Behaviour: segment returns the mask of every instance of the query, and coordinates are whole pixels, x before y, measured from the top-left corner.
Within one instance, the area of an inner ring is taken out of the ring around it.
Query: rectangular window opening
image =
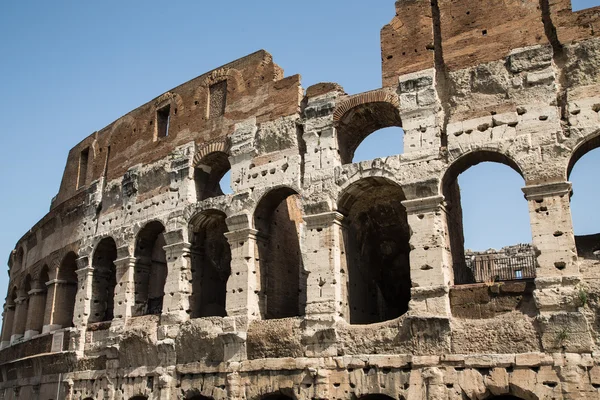
[[[227,92],[227,81],[225,80],[214,84],[210,86],[209,91],[209,107],[208,118],[215,118],[224,115],[225,111]]]
[[[87,173],[88,165],[89,151],[89,147],[81,151],[79,161],[79,165],[77,183],[77,189],[78,189],[84,186],[86,182]]]
[[[156,120],[157,138],[167,137],[169,133],[170,117],[170,105],[167,105],[157,110],[156,115]]]

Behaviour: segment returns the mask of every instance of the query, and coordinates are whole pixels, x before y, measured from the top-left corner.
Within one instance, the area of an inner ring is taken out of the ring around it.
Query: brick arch
[[[202,164],[203,160],[204,160],[212,153],[223,153],[227,156],[229,156],[230,143],[228,139],[226,138],[202,144],[197,151],[194,157],[193,162],[193,167],[195,168]]]
[[[227,81],[227,92],[243,93],[246,89],[244,82],[244,78],[242,74],[239,70],[232,68],[222,68],[213,71],[202,78],[201,82],[196,89],[193,96],[194,105],[192,107],[207,111],[208,106],[207,102],[210,86],[223,81]]]
[[[171,92],[167,92],[157,97],[154,101],[154,108],[161,108],[168,104],[171,104],[180,111],[184,109],[184,104],[182,98],[179,94]]]
[[[338,147],[342,164],[351,163],[357,148],[367,136],[380,129],[394,126],[398,127],[402,126],[399,109],[399,100],[395,93],[386,89],[380,89],[375,91],[355,95],[343,100],[335,106],[333,117],[337,133]]]

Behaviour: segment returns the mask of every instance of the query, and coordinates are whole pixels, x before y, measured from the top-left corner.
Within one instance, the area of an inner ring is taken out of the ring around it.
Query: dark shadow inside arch
[[[265,195],[256,207],[254,218],[254,225],[257,232],[257,239],[260,289],[259,294],[259,305],[264,319],[272,319],[299,316],[303,314],[306,301],[306,277],[303,272],[302,258],[300,248],[300,225],[303,221],[299,194],[291,188],[284,187],[273,190]]]
[[[401,202],[406,199],[400,187],[386,179],[373,177],[360,180],[349,186],[341,196],[338,205],[338,210],[345,216],[344,223],[342,254],[342,270],[345,275],[345,295],[347,299],[345,318],[350,324],[365,324],[385,321],[398,317],[407,311],[410,298],[411,283],[410,276],[410,230],[405,209]]]
[[[365,394],[367,395],[363,395],[358,398],[360,400],[396,400],[395,398],[384,394]],[[398,400],[404,400],[404,396],[400,396]]]
[[[499,171],[486,169],[493,175],[478,176],[484,183],[472,179],[471,168],[482,163],[490,163],[501,164],[512,169],[523,179],[523,176],[517,164],[503,154],[491,151],[477,151],[466,155],[455,161],[447,170],[442,182],[442,191],[445,199],[446,219],[451,251],[454,276],[454,284],[465,284],[485,282],[504,281],[535,278],[536,269],[535,252],[530,243],[521,243],[517,240],[508,246],[496,249],[488,245],[473,250],[465,249],[464,213],[471,213],[470,221],[476,221],[478,238],[486,238],[488,244],[507,222],[512,220],[514,229],[520,226],[524,229],[530,229],[528,206],[521,191],[523,183],[518,188],[506,187],[508,179],[501,179],[506,167],[500,166]],[[470,174],[465,174],[469,181],[463,181],[465,193],[469,193],[468,203],[462,197],[458,177],[468,170]],[[471,217],[479,205],[488,207],[486,219]],[[486,182],[493,182],[493,189],[483,190]],[[516,201],[515,207],[523,207],[518,210],[510,207],[511,201]],[[520,210],[522,220],[515,221],[515,215],[519,215]],[[464,204],[471,204],[475,207],[463,207]],[[531,238],[530,233],[524,237]]]
[[[162,313],[164,293],[164,287],[166,282],[167,272],[166,253],[164,249],[165,243],[164,233],[165,229],[163,225],[157,221],[153,221],[149,223],[139,232],[136,243],[135,254],[136,261],[134,273],[135,297],[135,301],[132,312],[132,316],[136,316],[158,314]]]
[[[223,212],[215,210],[208,210],[203,212],[192,220],[192,247],[191,251],[192,263],[192,295],[190,301],[192,318],[215,316],[226,316],[226,300],[227,284],[231,271],[231,250],[225,234],[228,229],[225,221],[226,216]]]
[[[388,102],[373,102],[359,105],[349,110],[342,117],[338,122],[336,128],[338,140],[339,151],[342,164],[347,164],[353,162],[355,152],[362,141],[372,133],[378,130],[389,127],[401,127],[402,123],[398,108]]]
[[[115,241],[112,238],[108,237],[101,240],[96,249],[93,255],[92,263],[93,269],[91,313],[88,320],[90,323],[110,321],[114,318],[114,296],[116,284],[116,268],[114,262],[117,257],[117,249]]]
[[[223,195],[227,193],[231,193],[230,182],[224,182],[222,178],[227,177],[231,167],[227,153],[216,151],[205,156],[196,167],[194,171],[194,177],[196,188],[197,200],[201,201],[206,199]],[[224,188],[226,184],[229,186]]]
[[[259,400],[294,400],[294,397],[285,394],[281,392],[275,392],[277,393],[273,393],[265,395],[259,398]]]
[[[76,261],[78,256],[73,252],[69,252],[63,260],[59,268],[58,275],[58,280],[62,282],[57,285],[55,304],[62,306],[54,308],[53,324],[63,327],[73,327],[73,321],[78,282],[77,272],[77,265]]]

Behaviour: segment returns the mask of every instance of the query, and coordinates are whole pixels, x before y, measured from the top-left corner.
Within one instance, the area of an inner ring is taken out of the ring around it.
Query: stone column
[[[32,289],[28,292],[29,300],[29,309],[28,311],[24,337],[28,339],[41,333],[43,328],[45,307],[46,307],[46,293],[45,282],[40,283],[36,281],[36,287]],[[45,286],[40,288],[40,284]]]
[[[128,247],[122,247],[117,250],[119,257],[114,261],[116,272],[116,285],[114,299],[114,317],[110,327],[120,327],[124,325],[127,319],[131,317],[135,300],[134,277],[134,271],[136,262],[136,258],[131,256]]]
[[[522,189],[528,202],[532,234],[532,243],[538,253],[537,261],[538,265],[537,272],[537,278],[543,278],[579,275],[577,263],[577,256],[570,209],[571,182],[562,182],[550,184],[527,186]]]
[[[0,349],[2,349],[9,346],[11,342],[11,338],[13,329],[13,324],[15,313],[15,305],[10,305],[8,304],[4,306],[2,335],[1,338]]]
[[[448,294],[451,281],[451,269],[452,259],[449,249],[445,210],[443,206],[443,195],[402,201],[407,213],[408,223],[412,232],[410,240],[411,249],[410,256],[410,269],[412,286],[409,312],[414,315],[447,317],[451,315]]]
[[[192,277],[191,268],[191,264],[190,243],[184,241],[184,232],[180,230],[164,233],[165,239],[167,244],[164,248],[166,255],[168,272],[164,289],[165,295],[163,301],[163,307],[161,320],[161,324],[174,324],[189,320],[188,310],[190,309],[191,281]]]
[[[25,327],[26,323],[28,306],[28,299],[27,295],[22,295],[15,300],[15,314],[11,339],[11,343],[18,341],[24,336]]]
[[[91,260],[87,257],[82,257],[77,260],[78,269],[77,271],[78,281],[78,289],[74,311],[74,323],[75,327],[85,329],[87,326],[91,311],[91,304],[93,296],[92,290],[94,269],[90,264]]]
[[[54,279],[50,279],[49,281],[45,283],[47,288],[46,304],[44,318],[44,325],[42,331],[43,333],[47,333],[60,328],[61,327],[54,323],[54,307],[57,295],[57,284],[58,280]]]
[[[343,310],[341,304],[345,302],[344,295],[345,278],[341,272],[342,225],[343,215],[337,212],[329,212],[325,213],[303,216],[306,224],[306,232],[303,255],[305,268],[308,269],[307,295],[305,312],[307,317],[314,320],[333,321],[339,317],[343,317]]]
[[[233,317],[260,318],[262,314],[259,304],[259,297],[262,290],[258,258],[257,237],[258,231],[249,227],[249,216],[244,215],[227,218],[227,224],[230,231],[225,234],[231,246],[231,274],[227,284],[226,309],[228,316]]]
[[[57,329],[69,327],[73,324],[74,312],[74,306],[76,305],[70,303],[70,293],[72,290],[76,290],[76,283],[72,283],[66,280],[54,279],[56,280],[51,281],[54,285],[55,295],[55,299],[53,315],[53,325],[57,325]]]

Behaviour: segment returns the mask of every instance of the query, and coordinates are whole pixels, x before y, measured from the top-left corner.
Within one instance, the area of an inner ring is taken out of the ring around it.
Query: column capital
[[[552,183],[536,185],[526,186],[522,190],[527,200],[541,200],[546,197],[550,197],[567,195],[571,193],[572,187],[571,182],[555,182],[557,183]]]
[[[251,238],[256,239],[259,234],[258,230],[251,228],[243,228],[245,229],[240,229],[235,231],[227,232],[224,234],[227,239],[231,242],[233,241],[244,240]]]
[[[65,284],[69,282],[66,280],[56,279],[52,279],[47,282],[46,281],[46,286],[52,286],[54,285]]]
[[[76,272],[79,278],[87,275],[93,275],[94,271],[94,267],[88,265],[84,267],[77,270]]]
[[[424,213],[429,212],[435,212],[440,210],[443,205],[444,197],[445,196],[439,195],[433,196],[402,201],[402,204],[405,208],[408,214]]]
[[[166,252],[173,256],[178,256],[188,254],[190,253],[191,244],[187,242],[181,241],[183,242],[179,242],[165,245],[163,248]]]
[[[78,270],[84,269],[90,265],[90,261],[89,257],[85,256],[79,258],[78,259],[77,257],[76,262]]]
[[[307,215],[303,216],[303,219],[306,223],[308,229],[312,229],[325,228],[335,224],[340,225],[343,219],[344,219],[344,215],[336,211],[321,213],[317,214]]]
[[[33,289],[28,292],[29,297],[30,296],[34,296],[40,294],[46,293],[46,290],[42,289]]]

